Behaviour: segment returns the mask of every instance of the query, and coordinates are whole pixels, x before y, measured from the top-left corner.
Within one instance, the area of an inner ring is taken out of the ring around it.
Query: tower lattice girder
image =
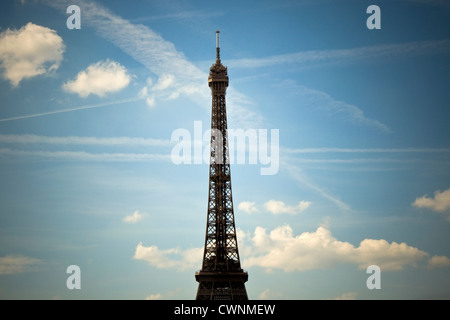
[[[220,62],[220,51],[218,43],[218,30],[217,33],[217,47],[216,62],[210,69],[208,81],[212,96],[210,167],[207,224],[202,269],[194,275],[199,283],[196,300],[248,300],[245,284],[249,275],[241,269],[236,233],[233,207],[227,131],[226,101],[225,97],[228,81],[227,68]]]

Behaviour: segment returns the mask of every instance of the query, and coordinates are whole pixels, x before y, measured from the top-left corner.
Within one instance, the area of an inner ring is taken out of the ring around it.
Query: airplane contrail
[[[3,122],[24,119],[38,117],[67,112],[75,111],[79,110],[96,108],[119,104],[136,101],[140,100],[144,99],[139,97],[134,97],[136,98],[113,101],[90,105],[71,108],[67,109],[57,110],[47,112],[18,116],[1,119],[0,118],[0,122]]]

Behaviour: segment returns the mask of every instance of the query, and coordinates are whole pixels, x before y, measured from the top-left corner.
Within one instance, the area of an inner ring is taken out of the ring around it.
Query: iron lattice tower
[[[216,60],[210,69],[208,81],[212,96],[211,137],[209,188],[207,222],[202,269],[194,275],[199,284],[195,300],[248,300],[245,283],[248,279],[248,274],[241,268],[236,235],[233,207],[227,129],[227,121],[225,96],[228,83],[227,67],[223,66],[220,59],[219,36],[219,31],[216,31],[217,42],[216,53]]]

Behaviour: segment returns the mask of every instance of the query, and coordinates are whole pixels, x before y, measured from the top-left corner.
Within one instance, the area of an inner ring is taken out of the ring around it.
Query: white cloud
[[[138,212],[140,211],[136,211],[131,215],[129,215],[123,218],[123,222],[130,223],[137,223],[139,221],[143,219],[144,215],[140,213]]]
[[[161,91],[166,89],[174,85],[175,79],[175,77],[171,74],[163,73],[159,78],[157,82],[152,88],[152,90],[157,91]]]
[[[361,270],[372,264],[380,266],[381,270],[400,270],[407,265],[414,265],[428,254],[405,243],[388,242],[382,239],[364,239],[357,248],[350,243],[341,241],[333,237],[330,231],[321,225],[315,232],[305,232],[299,235],[295,236],[290,226],[286,225],[275,228],[268,235],[264,228],[257,227],[249,245],[245,242],[239,245],[252,247],[244,252],[251,252],[251,255],[243,260],[244,267],[260,266],[268,270],[275,269],[281,269],[287,272],[332,268],[340,264],[347,263],[356,264]]]
[[[26,272],[31,270],[33,266],[37,265],[42,263],[42,261],[38,259],[28,257],[19,255],[8,255],[0,258],[0,275],[15,274]]]
[[[52,29],[34,24],[30,22],[18,30],[14,30],[8,29],[0,34],[0,66],[3,71],[3,77],[11,82],[12,85],[16,87],[24,79],[47,73],[58,69],[62,60],[65,49],[62,38]]]
[[[144,299],[147,300],[162,300],[163,296],[162,298],[162,294],[158,293],[156,294],[151,294]]]
[[[286,204],[282,201],[270,200],[264,204],[265,208],[270,212],[274,214],[278,214],[285,213],[294,214],[295,212],[295,208],[284,205]]]
[[[139,98],[144,99],[148,96],[148,87],[146,86],[144,86],[138,94]]]
[[[168,258],[167,259],[167,255],[177,253],[177,250],[174,249],[164,250],[163,251],[159,250],[157,246],[144,247],[140,242],[135,249],[134,259],[147,261],[151,265],[161,269],[174,267],[178,263]]]
[[[156,246],[144,247],[141,241],[137,246],[135,250],[134,259],[146,261],[149,265],[160,269],[175,268],[180,271],[183,271],[189,269],[197,269],[201,266],[203,253],[203,248],[194,248],[183,250],[176,248],[161,250]]]
[[[435,191],[434,198],[430,198],[425,195],[419,198],[416,198],[412,205],[419,208],[425,208],[430,209],[434,211],[443,213],[447,213],[446,219],[450,221],[450,189],[440,192],[440,190]]]
[[[427,268],[432,269],[430,268],[446,267],[450,267],[450,258],[443,256],[441,256],[435,255],[431,257],[428,262]]]
[[[294,207],[295,206],[290,206],[286,205],[283,201],[271,200],[270,200],[264,204],[264,207],[270,212],[274,214],[283,214],[281,213],[295,214],[300,213],[307,209],[311,204],[311,202],[305,201],[300,201],[298,205]]]
[[[255,202],[252,202],[244,201],[239,203],[238,208],[240,210],[250,214],[250,213],[254,213],[259,211],[256,207],[256,206]]]
[[[311,202],[303,200],[299,202],[297,206],[288,206],[282,201],[272,200],[268,200],[263,206],[266,210],[273,214],[281,214],[286,213],[294,215],[302,212],[308,208],[311,204]],[[260,210],[255,202],[245,201],[239,203],[238,208],[240,210],[250,214],[253,213],[259,212]]]
[[[144,298],[146,299],[144,300],[171,300],[175,299],[173,297],[180,293],[181,290],[178,287],[177,289],[168,291],[164,293],[156,293],[150,294]]]
[[[302,202],[301,200],[297,206],[297,209],[301,212],[307,209],[311,204],[311,202],[302,200]]]
[[[278,299],[283,295],[280,293],[271,291],[270,289],[266,289],[259,294],[257,298],[259,300],[271,300]]]
[[[102,97],[106,94],[119,91],[127,87],[131,79],[125,67],[114,61],[107,60],[105,61],[100,61],[87,67],[87,69],[79,72],[75,79],[64,84],[63,86],[64,90],[77,94],[82,97],[86,97],[92,94]]]
[[[152,88],[152,84],[153,82],[152,78],[149,77],[146,82],[146,86],[144,86],[138,94],[138,97],[145,100],[148,107],[152,108],[156,106],[156,100],[155,95],[154,93],[150,94],[149,92],[150,90],[155,91],[162,90],[167,87],[171,85],[170,80],[162,80],[160,77],[160,82]]]
[[[146,103],[148,107],[152,108],[156,106],[156,101],[154,96],[150,96],[146,98]]]
[[[356,300],[357,294],[356,292],[346,292],[348,293],[343,293],[343,294],[337,297],[330,299],[333,300]]]

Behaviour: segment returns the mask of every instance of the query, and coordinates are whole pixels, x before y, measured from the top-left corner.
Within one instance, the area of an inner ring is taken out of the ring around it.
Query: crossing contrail
[[[25,115],[6,118],[0,119],[0,122],[4,122],[9,121],[25,119],[39,117],[55,114],[75,111],[79,110],[90,109],[108,106],[114,105],[141,100],[144,98],[136,97],[135,98],[112,101],[101,103],[88,105],[65,109],[60,110],[56,110],[47,112],[32,114]]]

